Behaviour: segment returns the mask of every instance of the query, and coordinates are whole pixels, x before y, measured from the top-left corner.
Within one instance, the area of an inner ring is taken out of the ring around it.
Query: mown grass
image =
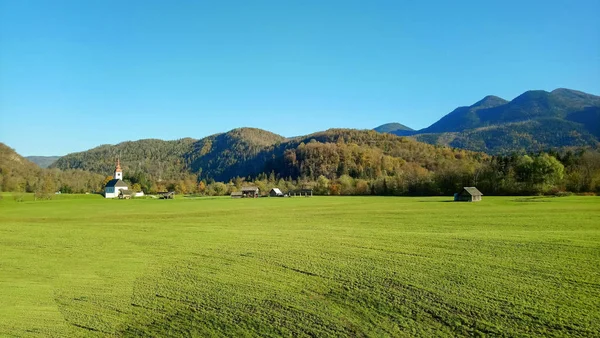
[[[53,200],[16,202],[6,194],[0,202],[0,335],[17,336],[365,336],[597,336],[600,331],[600,197],[527,198],[518,197],[485,197],[482,203],[447,203],[448,198],[342,197],[238,200],[227,199],[105,200],[98,196],[61,196]]]

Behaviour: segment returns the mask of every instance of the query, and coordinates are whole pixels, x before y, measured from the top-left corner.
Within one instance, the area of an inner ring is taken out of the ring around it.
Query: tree
[[[534,169],[533,168],[533,164],[534,160],[528,155],[524,155],[518,159],[515,167],[515,171],[516,177],[519,182],[525,182],[530,184],[534,184],[533,173]]]
[[[55,190],[55,183],[51,175],[45,173],[42,177],[38,183],[34,192],[34,199],[51,199],[54,194]]]
[[[132,187],[132,189],[134,192],[138,192],[142,191],[142,188],[140,183],[134,183]]]
[[[341,187],[341,194],[344,195],[352,195],[355,193],[354,188],[354,182],[353,178],[348,175],[342,175],[338,180],[339,183]]]
[[[317,180],[315,188],[315,193],[320,195],[324,195],[328,194],[329,190],[329,179],[322,175],[320,175]]]
[[[329,185],[329,194],[332,195],[340,195],[341,189],[340,185],[337,183],[333,183]]]
[[[200,194],[204,194],[206,191],[206,185],[204,181],[200,181],[198,184],[198,185],[197,189]]]
[[[211,187],[214,192],[215,196],[221,196],[225,194],[227,190],[227,185],[221,182],[215,182],[215,183],[211,185]]]
[[[533,162],[533,174],[534,182],[539,184],[548,185],[554,185],[559,183],[563,179],[564,175],[564,166],[554,157],[544,153],[538,156],[536,156]]]
[[[184,194],[188,193],[187,188],[187,187],[184,181],[178,181],[175,186],[174,189],[177,194]]]
[[[110,181],[114,179],[113,176],[106,176],[106,177],[103,182],[102,186],[105,187],[108,183]]]
[[[355,194],[360,195],[368,195],[370,191],[369,189],[369,185],[367,181],[362,179],[357,179],[356,182]]]
[[[517,180],[526,184],[526,192],[538,193],[547,191],[551,187],[559,183],[564,178],[564,166],[556,158],[545,153],[543,153],[533,158],[527,155],[520,157],[517,161],[515,169]]]

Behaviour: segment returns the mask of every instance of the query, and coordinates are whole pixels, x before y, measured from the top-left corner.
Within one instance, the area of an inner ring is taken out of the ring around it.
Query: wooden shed
[[[284,197],[284,195],[282,191],[280,189],[276,188],[272,188],[269,193],[269,196],[272,197]]]
[[[158,194],[160,199],[174,199],[175,192],[173,191],[169,191],[171,192],[159,192]]]
[[[119,192],[118,198],[121,199],[131,199],[132,195],[133,197],[135,193],[133,191],[124,189],[121,189]]]
[[[244,197],[255,198],[259,197],[260,191],[258,187],[253,187],[247,186],[249,187],[242,187],[242,189],[241,191]]]
[[[483,194],[475,187],[464,187],[462,191],[454,195],[454,201],[473,202],[480,201],[482,200],[482,196]]]
[[[308,197],[312,197],[313,195],[313,190],[311,189],[297,189],[299,190],[291,191],[290,191],[288,195],[291,197],[302,196]]]
[[[230,198],[241,198],[243,197],[243,193],[241,192],[232,192],[230,196],[232,197]]]

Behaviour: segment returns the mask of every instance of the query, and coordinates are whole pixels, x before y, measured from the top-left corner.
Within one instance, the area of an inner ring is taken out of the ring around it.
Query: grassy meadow
[[[81,196],[58,195],[54,200],[15,202],[9,194],[0,201],[0,336],[35,337],[120,336],[424,336],[600,336],[600,197],[485,197],[481,203],[447,203],[452,198],[336,197],[243,199],[213,198],[162,200],[106,200],[97,195]]]

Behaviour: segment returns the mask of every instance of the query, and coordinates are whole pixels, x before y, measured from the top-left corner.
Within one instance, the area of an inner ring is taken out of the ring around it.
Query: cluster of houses
[[[272,188],[269,192],[269,197],[293,197],[298,196],[313,197],[313,189],[304,189],[289,191],[286,195],[278,188]],[[231,193],[231,198],[256,198],[260,197],[260,188],[252,186],[248,186],[246,187],[242,187],[241,191]]]
[[[123,172],[120,165],[120,160],[117,160],[116,168],[114,174],[114,179],[110,180],[106,185],[104,194],[105,198],[115,198],[128,199],[132,197],[144,196],[144,192],[135,192],[129,189],[128,185],[123,180]],[[462,191],[454,194],[454,201],[474,202],[481,201],[483,194],[475,187],[464,187]],[[278,188],[272,188],[269,192],[269,197],[294,197],[298,196],[313,197],[313,189],[304,189],[292,190],[285,194]],[[231,193],[231,198],[256,198],[260,197],[260,188],[253,186],[242,187],[241,191]],[[160,198],[171,199],[174,197],[174,192],[165,192],[159,194]]]

